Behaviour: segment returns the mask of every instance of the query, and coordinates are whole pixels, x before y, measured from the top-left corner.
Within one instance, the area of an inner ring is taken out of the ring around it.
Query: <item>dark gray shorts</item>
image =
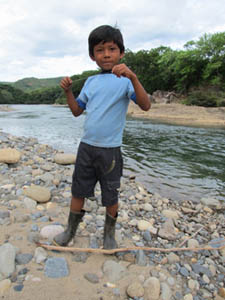
[[[72,181],[72,196],[79,198],[86,198],[94,196],[94,191],[96,183],[99,181],[101,187],[102,197],[102,205],[107,207],[108,206],[112,206],[118,202],[118,190],[120,186],[120,180],[122,175],[123,163],[120,147],[112,148],[105,148],[92,146],[85,143],[81,142],[79,146]]]

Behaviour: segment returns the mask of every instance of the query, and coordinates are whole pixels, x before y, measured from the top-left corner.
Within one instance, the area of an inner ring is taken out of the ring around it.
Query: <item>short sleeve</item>
[[[128,88],[127,95],[129,99],[130,99],[136,103],[136,95],[132,84],[130,80],[129,79]]]
[[[81,108],[85,110],[86,109],[86,105],[88,101],[87,92],[88,88],[88,84],[89,80],[87,79],[85,82],[83,87],[79,95],[76,100],[78,104]]]

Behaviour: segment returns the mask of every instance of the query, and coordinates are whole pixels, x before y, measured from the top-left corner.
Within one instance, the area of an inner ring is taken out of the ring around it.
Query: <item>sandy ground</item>
[[[195,126],[218,127],[225,128],[225,107],[215,108],[210,108],[195,106],[188,106],[176,103],[168,104],[157,104],[153,103],[151,109],[147,112],[141,110],[138,106],[133,103],[130,103],[128,111],[128,114],[133,117],[150,119],[153,121],[161,122],[169,124]]]

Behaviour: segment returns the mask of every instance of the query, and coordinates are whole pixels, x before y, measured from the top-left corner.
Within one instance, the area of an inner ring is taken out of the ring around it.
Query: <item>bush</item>
[[[185,102],[186,105],[193,105],[207,107],[211,107],[224,106],[225,102],[225,98],[221,97],[220,93],[218,92],[211,91],[205,90],[195,90],[197,91],[193,91],[189,92]]]

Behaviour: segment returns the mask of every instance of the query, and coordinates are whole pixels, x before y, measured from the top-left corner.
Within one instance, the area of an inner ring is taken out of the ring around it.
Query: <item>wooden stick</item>
[[[85,252],[89,253],[108,254],[114,254],[118,252],[125,252],[137,250],[141,250],[155,252],[172,252],[187,251],[191,251],[216,250],[220,250],[224,248],[225,248],[225,245],[215,248],[209,246],[197,248],[171,248],[167,249],[163,248],[145,247],[135,247],[121,248],[106,250],[108,249],[103,249],[83,248],[63,247],[59,246],[54,246],[38,243],[36,244],[40,247],[46,248],[48,250],[53,250],[64,252]]]
[[[200,229],[196,231],[193,235],[189,237],[178,245],[178,247],[182,247],[186,242],[196,236],[204,227],[201,227]]]

